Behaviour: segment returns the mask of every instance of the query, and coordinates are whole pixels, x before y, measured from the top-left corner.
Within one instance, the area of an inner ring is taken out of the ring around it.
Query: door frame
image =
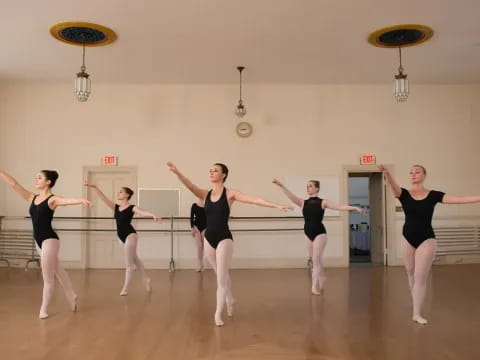
[[[91,173],[105,173],[128,172],[132,174],[134,189],[136,190],[138,185],[137,180],[137,166],[83,166],[83,179],[88,179]],[[86,269],[88,268],[90,252],[89,254],[90,245],[89,242],[90,237],[89,236],[88,231],[83,231],[81,238],[81,264],[82,268]],[[88,217],[89,213],[89,209],[86,207],[82,207],[82,217]],[[88,195],[88,187],[83,186],[82,196],[86,199]],[[88,229],[88,220],[85,219],[82,223],[82,229]]]
[[[385,204],[384,208],[385,230],[386,238],[384,241],[384,251],[386,251],[388,260],[388,266],[396,265],[397,261],[397,256],[395,236],[395,201],[393,197],[389,195],[389,189],[385,189]],[[349,201],[349,173],[381,173],[377,165],[344,165],[342,169],[342,203],[347,204]],[[344,235],[343,240],[343,246],[344,250],[343,255],[343,262],[350,268],[349,241],[349,223],[348,216],[342,216]],[[385,164],[384,166],[393,173],[394,166],[390,164]]]

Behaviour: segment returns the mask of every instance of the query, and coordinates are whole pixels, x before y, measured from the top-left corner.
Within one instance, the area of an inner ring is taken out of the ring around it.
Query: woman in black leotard
[[[227,306],[227,312],[230,317],[233,313],[233,305],[235,301],[231,291],[231,283],[228,269],[233,252],[233,239],[228,224],[231,205],[236,201],[268,207],[275,208],[285,211],[292,207],[275,204],[259,198],[255,198],[244,194],[236,190],[228,189],[224,187],[224,183],[228,175],[228,168],[223,164],[218,163],[211,166],[209,176],[212,187],[210,191],[201,188],[194,184],[179,171],[173,163],[169,162],[167,164],[170,169],[189,190],[202,201],[204,201],[207,224],[204,243],[205,253],[207,259],[216,273],[217,279],[217,305],[214,319],[217,326],[225,325],[221,316],[225,303]]]
[[[197,267],[196,271],[199,272],[203,271],[203,261],[204,247],[203,240],[205,232],[206,226],[206,216],[205,212],[204,205],[201,201],[197,201],[191,205],[190,223],[192,231],[192,236],[194,240],[197,250],[198,267]]]
[[[63,288],[72,311],[77,311],[77,296],[72,286],[69,276],[61,265],[58,260],[59,248],[60,245],[58,237],[51,225],[54,212],[58,206],[77,205],[81,204],[86,205],[92,205],[88,200],[63,198],[52,194],[51,189],[55,184],[58,177],[58,172],[50,170],[43,170],[35,177],[35,186],[39,192],[38,196],[24,188],[13,178],[5,173],[0,171],[0,177],[18,193],[22,197],[31,204],[29,210],[32,220],[34,238],[40,254],[42,274],[44,283],[42,301],[39,316],[42,320],[48,317],[48,307],[53,295],[56,277]]]
[[[279,186],[288,198],[294,203],[302,209],[303,215],[305,220],[304,229],[305,234],[308,239],[308,251],[313,264],[312,273],[312,283],[311,292],[315,295],[321,295],[326,278],[324,274],[324,268],[322,259],[327,240],[326,230],[323,224],[323,220],[325,209],[345,211],[357,211],[361,213],[366,211],[358,207],[336,204],[328,200],[319,198],[318,195],[320,188],[320,183],[316,180],[312,180],[308,182],[306,187],[309,198],[305,200],[298,197],[288,190],[285,185],[278,180],[274,178],[273,183]]]
[[[403,257],[413,300],[413,320],[420,324],[427,324],[427,320],[421,315],[423,302],[426,294],[427,279],[436,253],[436,242],[432,224],[434,208],[437,203],[450,204],[462,204],[480,202],[480,196],[456,196],[433,190],[427,190],[423,185],[426,175],[426,169],[420,165],[414,165],[410,171],[411,188],[408,190],[399,186],[389,171],[383,165],[378,168],[384,173],[394,195],[401,202],[405,215],[405,223],[403,227]]]
[[[96,185],[85,182],[85,186],[90,187],[95,189],[98,195],[106,205],[114,211],[114,217],[116,221],[117,229],[117,235],[119,240],[124,246],[126,268],[124,285],[120,293],[121,296],[126,296],[135,270],[139,271],[147,292],[151,291],[150,279],[146,274],[143,263],[137,255],[137,234],[131,223],[134,214],[153,218],[156,222],[162,221],[160,217],[152,213],[140,209],[136,206],[129,203],[134,191],[127,187],[123,187],[117,192],[117,198],[120,204],[116,204],[107,197]]]

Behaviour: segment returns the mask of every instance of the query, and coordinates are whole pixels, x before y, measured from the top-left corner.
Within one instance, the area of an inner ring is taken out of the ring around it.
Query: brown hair
[[[220,167],[223,174],[225,174],[225,176],[223,180],[223,182],[225,182],[228,176],[229,170],[227,166],[225,164],[221,163],[216,163],[213,165]]]
[[[134,191],[128,187],[122,187],[122,188],[128,195],[128,200],[130,200],[134,193]]]
[[[50,181],[49,187],[52,188],[53,188],[59,176],[58,172],[54,170],[41,170],[41,174],[42,172],[46,179]]]

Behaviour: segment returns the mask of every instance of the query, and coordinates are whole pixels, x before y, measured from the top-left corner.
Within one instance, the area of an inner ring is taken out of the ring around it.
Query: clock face
[[[237,125],[236,129],[237,135],[241,137],[249,137],[252,133],[253,129],[251,124],[247,122],[241,122]]]

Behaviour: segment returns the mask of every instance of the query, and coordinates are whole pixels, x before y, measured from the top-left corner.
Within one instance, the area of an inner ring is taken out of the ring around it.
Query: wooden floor
[[[137,282],[127,298],[118,296],[124,272],[116,270],[69,271],[80,297],[78,314],[69,312],[60,287],[56,289],[55,300],[50,309],[51,319],[38,320],[42,282],[39,270],[0,269],[0,359],[104,360],[183,359],[260,359],[264,360],[339,359],[399,359],[403,360],[480,359],[480,264],[434,267],[425,313],[431,324],[422,327],[410,321],[411,309],[406,279],[402,268],[360,267],[327,270],[328,281],[324,298],[309,296],[309,276],[306,270],[232,270],[234,293],[238,301],[234,318],[226,320],[226,327],[218,328],[213,325],[215,297],[215,280],[210,270],[200,275],[191,271],[178,271],[173,274],[158,270],[149,271],[155,291],[148,297]]]

